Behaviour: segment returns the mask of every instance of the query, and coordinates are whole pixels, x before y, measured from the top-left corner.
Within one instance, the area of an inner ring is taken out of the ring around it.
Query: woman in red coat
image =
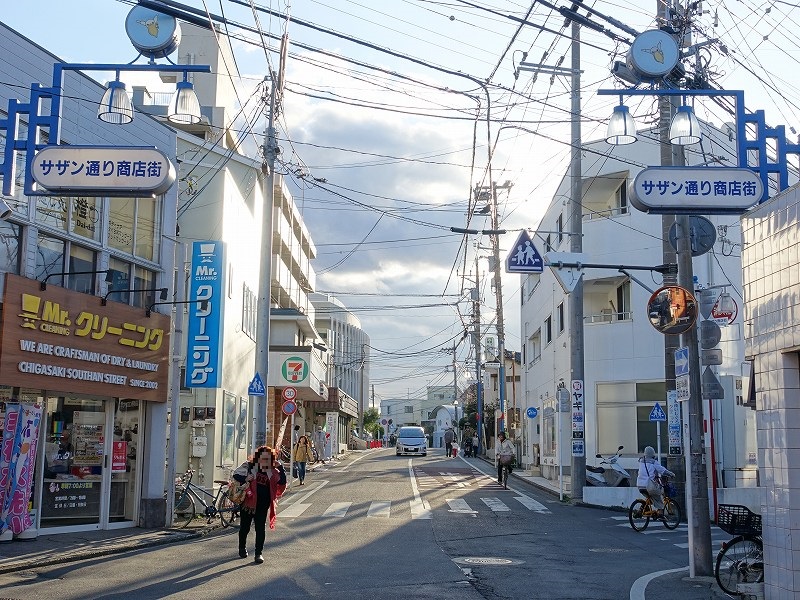
[[[255,529],[255,563],[260,564],[264,562],[262,554],[266,533],[266,522],[269,517],[269,528],[274,530],[276,518],[275,502],[282,494],[286,484],[286,480],[274,449],[267,446],[258,447],[252,457],[234,471],[233,478],[240,483],[250,482],[248,493],[241,510],[241,526],[239,532],[239,557],[247,558],[247,539],[252,523]]]

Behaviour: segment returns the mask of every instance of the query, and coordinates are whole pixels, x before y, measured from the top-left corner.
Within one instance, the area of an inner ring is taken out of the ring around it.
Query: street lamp
[[[613,109],[613,112],[608,124],[606,138],[606,142],[612,145],[625,145],[633,143],[637,140],[637,132],[635,122],[628,109],[620,99],[620,104]]]
[[[672,144],[683,146],[694,144],[700,141],[702,136],[698,120],[691,106],[685,105],[679,106],[672,120],[669,131],[669,138]]]

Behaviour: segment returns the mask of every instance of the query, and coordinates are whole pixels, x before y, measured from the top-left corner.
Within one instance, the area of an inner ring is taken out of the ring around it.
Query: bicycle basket
[[[744,505],[720,504],[718,510],[717,526],[724,531],[732,535],[760,535],[762,531],[762,520],[761,515],[754,513]]]
[[[514,457],[511,455],[500,455],[499,457],[499,461],[501,465],[510,465],[513,463]]]
[[[667,497],[672,498],[676,498],[678,494],[676,486],[672,483],[666,483],[664,486],[664,493]]]

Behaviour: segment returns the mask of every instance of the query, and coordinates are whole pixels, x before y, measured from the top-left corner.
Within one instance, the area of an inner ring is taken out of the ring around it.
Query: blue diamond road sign
[[[532,273],[542,273],[544,265],[542,257],[534,245],[526,230],[522,230],[519,236],[507,257],[505,262],[506,272],[527,274]]]

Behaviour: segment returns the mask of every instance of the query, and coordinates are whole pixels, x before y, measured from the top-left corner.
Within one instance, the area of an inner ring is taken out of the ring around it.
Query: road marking
[[[297,489],[295,488],[290,496],[284,495],[280,500],[280,504],[283,505],[289,506],[309,500],[315,493],[319,491],[330,482],[326,480],[319,480],[321,481],[316,481],[312,484],[310,489],[301,495],[297,495],[298,493]]]
[[[295,504],[290,505],[285,508],[281,509],[277,516],[280,518],[293,518],[301,516],[305,510],[307,510],[312,504],[293,503]]]
[[[475,514],[478,512],[471,509],[468,504],[466,500],[462,499],[446,499],[447,504],[450,506],[449,512],[468,514]]]
[[[408,470],[414,499],[410,501],[410,504],[412,519],[431,519],[431,514],[430,505],[426,502],[422,500],[414,473],[412,459],[408,459]]]
[[[645,575],[637,579],[631,587],[629,596],[630,600],[645,600],[645,593],[648,583],[652,580],[660,576],[689,570],[689,566],[681,568],[659,571]]]
[[[390,517],[391,503],[390,501],[372,501],[367,513],[367,517],[388,518]]]
[[[512,510],[504,503],[498,498],[480,498],[493,512],[504,512]]]
[[[430,507],[428,503],[416,500],[409,501],[411,511],[412,519],[432,519],[432,513]]]
[[[327,508],[322,517],[331,517],[340,518],[345,516],[349,508],[352,504],[352,502],[334,502]]]
[[[538,513],[550,513],[551,511],[541,503],[532,498],[524,496],[518,496],[514,498],[528,509]]]

